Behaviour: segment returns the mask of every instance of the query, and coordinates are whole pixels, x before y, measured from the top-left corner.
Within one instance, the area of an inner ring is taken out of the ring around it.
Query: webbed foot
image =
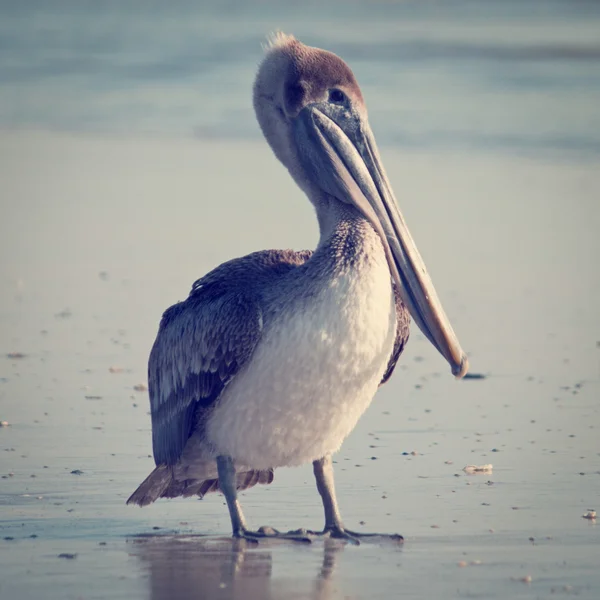
[[[402,535],[398,534],[368,533],[363,533],[352,531],[342,527],[336,526],[330,526],[319,532],[302,530],[298,530],[298,533],[302,531],[309,536],[318,536],[336,539],[345,540],[355,545],[360,545],[360,538],[380,538],[387,539],[396,543],[403,543],[404,539]]]
[[[234,532],[233,537],[239,539],[243,539],[252,543],[257,543],[262,539],[270,539],[287,540],[305,543],[311,543],[311,539],[306,530],[302,530],[283,532],[268,526],[262,526],[256,531],[252,531],[240,528]]]

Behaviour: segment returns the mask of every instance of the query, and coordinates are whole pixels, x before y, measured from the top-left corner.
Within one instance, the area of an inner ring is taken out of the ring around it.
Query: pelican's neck
[[[315,203],[317,207],[317,215],[320,232],[320,238],[315,254],[324,256],[335,265],[341,266],[346,265],[350,266],[356,263],[356,259],[372,251],[373,245],[383,253],[383,246],[379,240],[378,235],[370,224],[357,209],[350,205],[329,196],[326,201]]]
[[[318,202],[313,202],[316,208],[317,219],[319,226],[320,236],[319,247],[333,236],[339,228],[345,224],[361,220],[362,216],[352,205],[344,203],[333,197],[327,195],[323,198],[320,198]]]

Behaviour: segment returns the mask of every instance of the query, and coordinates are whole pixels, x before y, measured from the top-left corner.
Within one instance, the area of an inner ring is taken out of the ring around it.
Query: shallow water
[[[129,1],[87,2],[56,0],[50,3],[40,0],[0,5],[0,125],[7,127],[139,134],[153,132],[212,139],[225,137],[258,139],[260,135],[251,107],[251,87],[266,33],[279,29],[290,32],[309,44],[324,46],[342,56],[353,67],[370,107],[372,126],[381,144],[414,149],[505,153],[580,159],[600,154],[600,4],[594,1],[509,1],[497,2],[454,1],[411,2],[338,0],[332,2],[246,1]]]
[[[344,519],[352,529],[404,533],[404,548],[372,541],[357,548],[318,542],[309,547],[271,542],[244,550],[227,539],[230,524],[222,497],[159,502],[144,510],[125,506],[124,501],[152,467],[147,393],[133,390],[144,381],[147,357],[162,309],[186,295],[192,281],[216,263],[261,247],[314,247],[317,232],[312,211],[263,144],[79,136],[7,132],[0,137],[0,173],[4,186],[0,273],[0,418],[11,424],[0,429],[0,592],[1,598],[185,598],[356,598],[423,597],[540,598],[551,594],[598,598],[598,526],[581,515],[596,507],[600,491],[599,314],[597,166],[385,150],[384,159],[408,221],[475,372],[486,374],[484,379],[455,382],[434,350],[415,331],[397,370],[336,457],[337,487]],[[322,511],[310,467],[278,470],[273,484],[244,492],[241,503],[252,526],[268,524],[281,529],[322,526]],[[492,474],[465,475],[464,465],[493,463]]]

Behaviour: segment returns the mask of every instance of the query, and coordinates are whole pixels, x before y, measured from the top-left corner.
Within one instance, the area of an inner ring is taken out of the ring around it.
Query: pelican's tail
[[[202,498],[206,493],[220,491],[218,478],[175,480],[173,467],[164,464],[156,467],[127,500],[127,504],[136,504],[140,506],[145,506],[152,503],[159,498],[173,498],[181,496],[186,497],[196,495]],[[273,468],[264,470],[247,470],[236,473],[236,486],[238,490],[245,490],[257,484],[269,484],[273,481],[274,475]]]

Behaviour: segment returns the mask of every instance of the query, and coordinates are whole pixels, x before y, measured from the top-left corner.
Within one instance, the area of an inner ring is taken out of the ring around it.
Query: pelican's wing
[[[216,290],[209,284],[205,289],[199,281],[188,299],[170,308],[164,313],[156,340],[150,355],[148,376],[152,423],[154,457],[157,464],[176,464],[193,430],[200,425],[208,410],[217,399],[225,386],[236,374],[252,353],[261,335],[262,319],[260,307],[253,297],[238,290]]]
[[[410,318],[409,313],[401,299],[400,295],[397,291],[395,284],[394,289],[396,313],[396,337],[393,350],[384,375],[380,384],[381,386],[388,381],[394,370],[397,362],[409,338],[409,332]]]
[[[205,419],[224,388],[248,360],[260,339],[263,323],[259,297],[262,289],[305,262],[311,255],[311,251],[268,250],[258,252],[224,263],[196,282],[187,300],[171,307],[164,313],[156,340],[150,355],[148,379],[152,421],[154,457],[157,464],[173,464],[177,462],[192,432],[202,428]]]

